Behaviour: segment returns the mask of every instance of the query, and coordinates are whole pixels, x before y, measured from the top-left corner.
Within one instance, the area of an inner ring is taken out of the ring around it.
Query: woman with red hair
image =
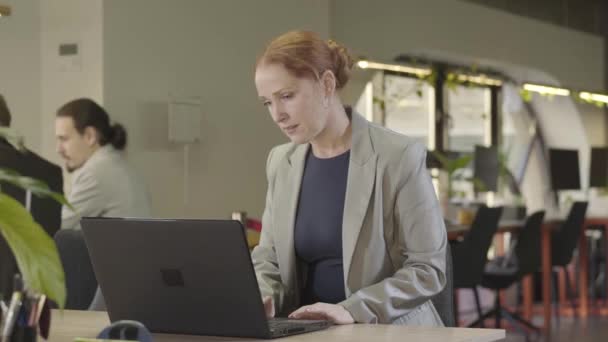
[[[313,32],[292,31],[272,40],[256,62],[255,83],[261,103],[267,107],[272,119],[291,142],[272,148],[267,161],[268,189],[262,223],[263,228],[259,245],[253,250],[252,257],[259,285],[269,317],[277,313],[300,319],[327,319],[337,324],[374,323],[443,326],[442,322],[430,299],[446,285],[445,269],[446,233],[442,216],[425,163],[426,148],[412,139],[371,123],[341,102],[338,92],[347,83],[354,62],[346,49],[333,41],[325,41]]]

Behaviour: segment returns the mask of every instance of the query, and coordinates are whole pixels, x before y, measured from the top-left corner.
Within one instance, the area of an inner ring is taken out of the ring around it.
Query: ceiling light
[[[491,78],[484,74],[475,75],[457,74],[457,80],[461,82],[469,82],[481,85],[494,86],[500,86],[502,85],[502,81],[498,79]]]
[[[585,100],[590,101],[602,102],[608,104],[608,95],[586,92],[580,92],[579,95],[580,98]]]
[[[360,60],[357,64],[359,68],[364,69],[372,69],[392,71],[404,73],[413,74],[420,76],[429,76],[433,71],[429,68],[424,68],[412,67],[401,65],[380,63],[364,60]]]
[[[523,85],[523,89],[530,91],[539,93],[545,95],[550,95],[569,96],[570,94],[570,90],[563,88],[554,87],[534,84],[526,83]]]

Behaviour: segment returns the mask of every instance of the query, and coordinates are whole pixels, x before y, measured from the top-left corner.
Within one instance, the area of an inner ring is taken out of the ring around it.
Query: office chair
[[[487,254],[492,242],[492,238],[497,230],[500,217],[502,213],[502,207],[489,208],[483,204],[478,210],[470,229],[467,233],[462,241],[452,245],[452,250],[454,282],[454,288],[468,288],[472,290],[474,295],[478,317],[482,316],[481,306],[478,292],[476,286],[480,285],[485,265],[487,261]],[[458,310],[455,305],[456,319],[456,324],[458,324]]]
[[[67,292],[66,309],[83,310],[87,310],[93,299],[97,286],[97,282],[90,259],[87,247],[81,230],[67,229],[62,229],[55,234],[54,238],[65,273],[66,287]]]
[[[541,266],[541,232],[545,211],[539,211],[528,217],[523,228],[519,232],[517,239],[508,253],[503,257],[498,257],[490,261],[486,264],[481,283],[483,287],[495,290],[496,294],[494,308],[490,311],[481,316],[478,320],[471,324],[472,327],[478,325],[486,319],[495,316],[496,328],[500,328],[500,319],[505,318],[523,333],[528,338],[527,332],[518,328],[518,323],[539,333],[538,328],[515,313],[508,310],[501,305],[499,291],[509,287],[520,280],[525,276],[538,271]]]
[[[566,279],[566,290],[573,309],[576,309],[573,296],[574,296],[573,289],[571,288],[570,275],[566,267],[571,261],[583,230],[584,221],[588,204],[587,202],[575,202],[572,206],[565,222],[561,225],[560,229],[553,233],[551,237],[551,242],[552,266],[563,269]]]

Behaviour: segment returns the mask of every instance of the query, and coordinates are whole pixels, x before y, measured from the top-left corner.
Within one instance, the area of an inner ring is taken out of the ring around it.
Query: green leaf
[[[14,185],[30,191],[35,195],[39,197],[50,197],[62,204],[73,210],[75,209],[68,202],[63,195],[55,192],[50,189],[47,184],[39,180],[33,178],[22,176],[13,170],[0,168],[0,180]]]
[[[443,169],[447,171],[450,178],[457,170],[462,169],[467,167],[473,158],[473,154],[465,154],[455,159],[451,159],[442,153],[438,151],[431,151],[431,152],[441,164]]]
[[[24,137],[20,134],[9,128],[4,127],[0,127],[0,138],[4,138],[5,139],[18,150],[23,151],[25,150],[24,141]]]
[[[449,158],[442,153],[438,151],[434,150],[435,151],[431,151],[431,152],[435,158],[439,161],[442,167],[442,168],[447,169],[447,165],[448,165],[450,161]]]
[[[473,178],[466,179],[472,183],[475,190],[475,191],[480,192],[485,192],[487,189],[487,187],[485,183],[480,179],[475,177],[471,177]]]
[[[520,96],[521,96],[523,101],[528,103],[532,101],[532,93],[529,91],[525,89],[521,89],[520,92]]]
[[[30,214],[19,202],[4,194],[0,193],[0,232],[4,237],[13,252],[27,288],[32,291],[45,294],[63,309],[66,299],[65,278],[61,262],[54,242],[43,229],[40,225],[35,222]]]
[[[458,169],[466,168],[469,165],[473,158],[473,154],[466,154],[457,158],[452,161],[453,165],[453,168]]]
[[[458,83],[454,81],[455,82],[446,82],[445,84],[449,90],[455,93],[457,93],[457,89]]]

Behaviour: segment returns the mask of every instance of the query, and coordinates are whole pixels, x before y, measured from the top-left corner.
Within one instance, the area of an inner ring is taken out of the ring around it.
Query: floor
[[[575,317],[561,317],[559,323],[554,322],[551,337],[530,338],[530,341],[545,342],[564,342],[568,341],[583,342],[604,342],[608,341],[608,317],[589,317],[585,319],[579,319]],[[508,331],[507,338],[502,341],[508,342],[522,342],[526,341],[524,337],[516,332]]]

